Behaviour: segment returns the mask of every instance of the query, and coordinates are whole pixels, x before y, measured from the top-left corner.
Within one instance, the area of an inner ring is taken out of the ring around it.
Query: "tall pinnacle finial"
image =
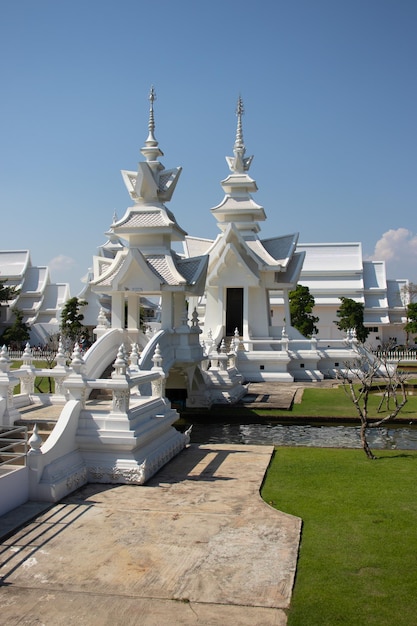
[[[154,146],[159,145],[154,135],[155,126],[154,115],[154,111],[153,104],[156,99],[156,94],[153,86],[151,86],[149,97],[150,104],[149,119],[148,126],[149,134],[147,139],[145,143],[148,146]]]
[[[243,137],[242,120],[242,116],[244,113],[244,108],[243,101],[240,95],[239,96],[238,101],[236,109],[236,114],[238,118],[237,127],[236,138],[234,148],[239,150],[245,152],[245,149]]]
[[[141,150],[141,152],[145,157],[147,162],[156,162],[159,156],[163,156],[163,152],[160,149],[157,141],[154,134],[155,127],[154,114],[154,102],[156,99],[156,94],[153,86],[152,86],[148,97],[150,104],[149,114],[148,129],[149,133],[144,146]],[[158,170],[164,167],[160,164],[158,164]]]
[[[226,157],[230,170],[236,173],[243,173],[249,170],[251,162],[253,157],[245,157],[246,148],[244,142],[242,124],[242,116],[244,113],[244,108],[243,101],[240,95],[239,96],[236,109],[237,121],[237,126],[236,137],[233,151],[234,153],[234,157]]]
[[[155,202],[159,203],[169,201],[175,189],[182,168],[178,168],[166,171],[164,167],[157,159],[163,155],[154,134],[155,125],[154,116],[154,102],[156,98],[154,87],[152,85],[148,98],[150,103],[148,127],[149,133],[144,145],[140,151],[147,161],[139,161],[137,173],[123,170],[122,174],[126,185],[130,195],[136,204]]]

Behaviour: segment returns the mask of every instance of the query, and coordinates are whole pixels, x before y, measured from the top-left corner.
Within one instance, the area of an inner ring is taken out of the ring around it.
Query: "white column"
[[[285,320],[284,324],[287,328],[291,326],[291,321],[290,306],[288,294],[289,293],[288,289],[283,289],[284,309],[284,316]]]
[[[217,288],[218,293],[217,298],[217,309],[216,322],[221,324],[223,328],[222,335],[226,334],[225,333],[226,325],[226,312],[227,288],[220,285]],[[217,332],[217,323],[212,330]]]
[[[111,327],[123,329],[124,327],[124,293],[120,292],[112,292],[111,311]]]
[[[179,328],[182,324],[183,315],[186,308],[185,297],[184,292],[173,292],[173,301],[174,309],[173,313],[174,321],[174,328]]]
[[[165,330],[169,329],[173,327],[173,300],[172,293],[168,291],[163,291],[161,294],[161,329]]]
[[[140,298],[136,293],[130,292],[132,293],[128,293],[127,300],[127,324],[128,330],[137,330],[139,326],[139,302]]]
[[[249,338],[249,288],[244,286],[243,291],[243,337],[247,339]]]

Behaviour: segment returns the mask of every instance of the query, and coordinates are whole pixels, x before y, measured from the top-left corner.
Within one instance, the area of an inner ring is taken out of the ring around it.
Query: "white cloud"
[[[402,227],[397,229],[391,229],[385,232],[375,245],[374,253],[369,258],[370,260],[381,261],[386,261],[388,273],[393,278],[402,278],[406,277],[412,280],[416,280],[417,252],[417,235],[408,229]]]
[[[408,256],[408,261],[417,260],[417,235],[415,235],[409,230],[405,228],[398,228],[397,230],[392,229],[384,233],[381,238],[377,241],[373,255],[369,258],[373,260],[383,260],[387,261],[392,260],[400,260]]]
[[[49,267],[51,271],[57,271],[68,270],[72,268],[76,265],[76,261],[72,258],[64,255],[58,255],[49,261]]]
[[[62,255],[58,255],[50,260],[48,264],[51,280],[54,283],[67,283],[70,287],[71,294],[79,293],[83,286],[81,282],[80,261],[63,254]]]

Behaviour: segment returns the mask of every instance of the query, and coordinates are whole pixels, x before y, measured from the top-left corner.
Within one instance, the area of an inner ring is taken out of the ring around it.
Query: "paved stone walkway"
[[[10,513],[8,535],[1,544],[0,571],[0,621],[9,626],[24,624],[95,626],[112,625],[134,626],[195,625],[284,626],[287,621],[285,610],[289,607],[295,575],[301,527],[301,519],[274,510],[261,500],[259,491],[274,448],[267,446],[223,445],[191,445],[168,464],[145,486],[128,486],[88,485],[42,513],[14,532],[10,532]],[[15,509],[15,526],[19,526],[19,509]]]
[[[247,393],[236,406],[241,406],[252,409],[273,409],[290,410],[293,403],[300,403],[301,401],[304,389],[309,388],[330,388],[338,385],[339,383],[332,380],[325,380],[312,382],[307,381],[293,382],[271,382],[249,383]]]

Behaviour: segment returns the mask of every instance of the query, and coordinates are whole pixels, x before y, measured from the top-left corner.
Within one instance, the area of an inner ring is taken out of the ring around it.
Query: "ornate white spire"
[[[245,153],[245,149],[243,137],[242,118],[243,113],[244,115],[244,107],[242,99],[240,95],[239,96],[236,110],[236,114],[238,118],[237,127],[236,138],[234,146],[234,152],[236,153],[237,151]]]
[[[234,157],[226,157],[227,162],[231,171],[237,173],[243,173],[249,170],[253,157],[253,156],[245,158],[246,149],[244,143],[243,134],[242,117],[244,113],[244,108],[243,101],[240,95],[239,96],[236,109],[237,121],[237,126],[236,137],[234,147]]]
[[[148,127],[148,136],[145,142],[145,146],[141,150],[141,152],[145,157],[147,161],[155,161],[159,156],[163,156],[163,153],[158,146],[158,142],[155,137],[154,133],[155,129],[154,110],[153,104],[156,99],[156,94],[153,86],[151,86],[149,97],[150,105]]]
[[[149,133],[148,137],[146,141],[146,145],[157,145],[158,142],[155,138],[154,133],[155,128],[153,104],[156,99],[156,94],[153,86],[151,86],[150,94],[149,95],[150,107],[148,127]]]
[[[158,142],[155,137],[154,102],[156,98],[154,87],[152,85],[149,96],[150,105],[148,127],[148,136],[141,151],[147,161],[139,162],[137,172],[122,170],[122,175],[127,188],[132,199],[137,204],[156,202],[165,202],[170,200],[174,191],[176,185],[182,168],[177,168],[169,170],[165,170],[163,164],[158,161],[158,157],[163,156],[163,152],[159,148]]]
[[[236,109],[237,121],[236,139],[234,145],[234,157],[225,157],[231,173],[221,184],[225,194],[223,201],[211,210],[216,219],[221,230],[225,231],[231,222],[244,236],[253,237],[260,229],[258,222],[266,219],[265,210],[252,199],[251,194],[257,191],[256,182],[250,177],[248,173],[253,157],[245,157],[246,150],[243,137],[242,118],[244,111],[242,98],[239,96]]]
[[[111,249],[116,250],[120,249],[121,243],[119,238],[114,232],[114,228],[118,221],[118,218],[116,210],[114,210],[112,222],[109,229],[104,233],[108,236],[108,241],[99,248],[100,252],[98,253],[101,255],[108,256],[102,251],[107,250],[107,251]]]

